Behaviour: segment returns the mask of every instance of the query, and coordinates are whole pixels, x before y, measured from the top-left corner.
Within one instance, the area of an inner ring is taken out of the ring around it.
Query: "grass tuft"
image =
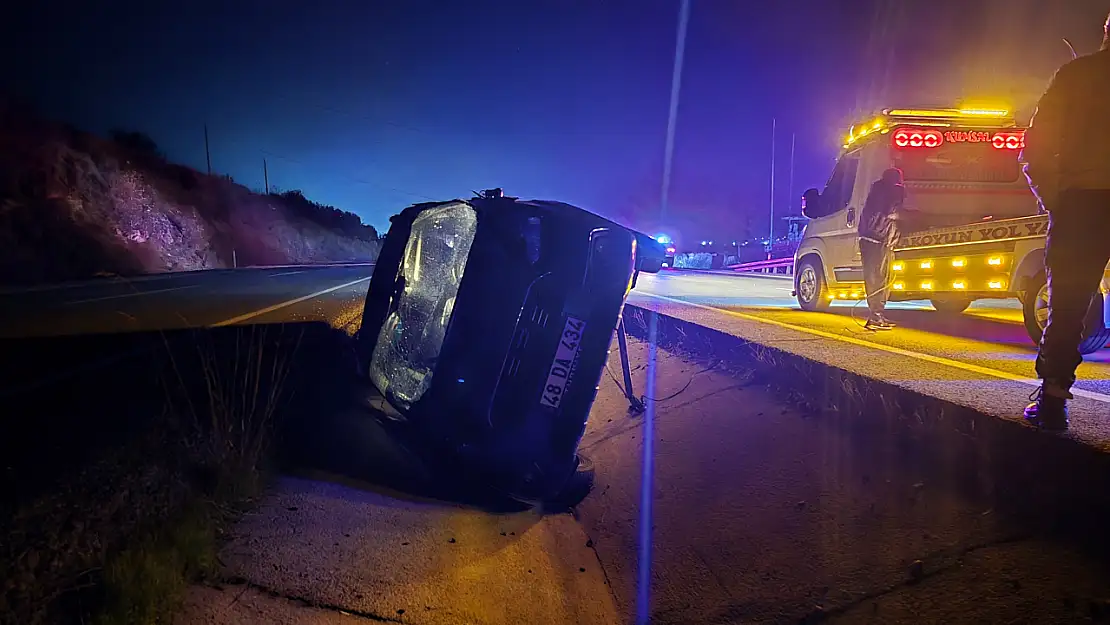
[[[107,561],[100,582],[102,600],[93,622],[97,625],[157,625],[171,622],[190,584],[217,577],[219,570],[218,547],[228,527],[263,489],[262,466],[266,460],[276,415],[281,404],[300,337],[293,338],[291,349],[285,336],[273,336],[263,327],[234,328],[233,350],[226,354],[198,334],[195,351],[176,352],[166,343],[170,372],[165,390],[172,406],[182,406],[168,417],[183,431],[180,450],[186,461],[191,494],[179,515],[169,522],[140,533],[128,547]]]
[[[219,569],[218,549],[222,526],[231,519],[233,511],[206,501],[195,501],[176,521],[167,525],[163,530],[148,533],[137,539],[133,546],[119,553],[108,562],[101,581],[103,592],[103,606],[94,621],[95,625],[126,625],[170,623],[191,583],[217,577]]]

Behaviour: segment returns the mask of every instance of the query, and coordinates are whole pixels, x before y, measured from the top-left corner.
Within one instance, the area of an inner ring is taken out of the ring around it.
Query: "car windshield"
[[[420,399],[431,385],[436,364],[450,321],[457,295],[477,228],[477,213],[463,202],[423,212],[414,222],[405,249],[397,280],[401,287],[392,311],[382,325],[369,369],[370,377],[380,390],[405,407]]]

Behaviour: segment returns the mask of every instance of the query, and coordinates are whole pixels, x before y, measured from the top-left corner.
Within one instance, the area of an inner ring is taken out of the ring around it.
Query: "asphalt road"
[[[1004,418],[1017,418],[1037,384],[1034,369],[1035,351],[1022,324],[1020,307],[1016,300],[982,300],[960,315],[941,315],[926,302],[892,303],[888,317],[900,325],[893,332],[870,332],[861,328],[867,314],[866,303],[835,302],[829,312],[814,313],[801,311],[791,294],[792,285],[789,277],[671,271],[642,276],[629,301],[638,305],[865,375],[875,377]],[[1105,417],[1110,411],[1110,348],[1085,357],[1071,403],[1072,435],[1089,444],[1110,450],[1110,424]]]
[[[298,267],[226,270],[157,275],[134,279],[106,278],[34,289],[0,291],[0,338],[19,338],[150,331],[247,323],[270,323],[292,321],[332,321],[345,314],[352,304],[361,305],[373,266],[341,266],[337,267]]]

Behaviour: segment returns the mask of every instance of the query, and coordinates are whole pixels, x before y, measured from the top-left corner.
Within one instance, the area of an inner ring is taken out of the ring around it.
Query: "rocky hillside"
[[[128,275],[249,265],[370,261],[376,257],[379,245],[377,232],[353,214],[312,202],[296,191],[273,194],[257,194],[226,177],[212,176],[167,161],[150,139],[139,133],[114,133],[110,140],[45,120],[0,101],[0,283],[39,283],[109,274]]]

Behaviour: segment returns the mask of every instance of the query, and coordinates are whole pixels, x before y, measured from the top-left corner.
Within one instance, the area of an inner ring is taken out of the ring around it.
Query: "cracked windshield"
[[[378,0],[369,2],[41,0],[12,4],[0,26],[0,372],[0,625],[410,625],[1031,624],[1110,622],[1110,0]]]

